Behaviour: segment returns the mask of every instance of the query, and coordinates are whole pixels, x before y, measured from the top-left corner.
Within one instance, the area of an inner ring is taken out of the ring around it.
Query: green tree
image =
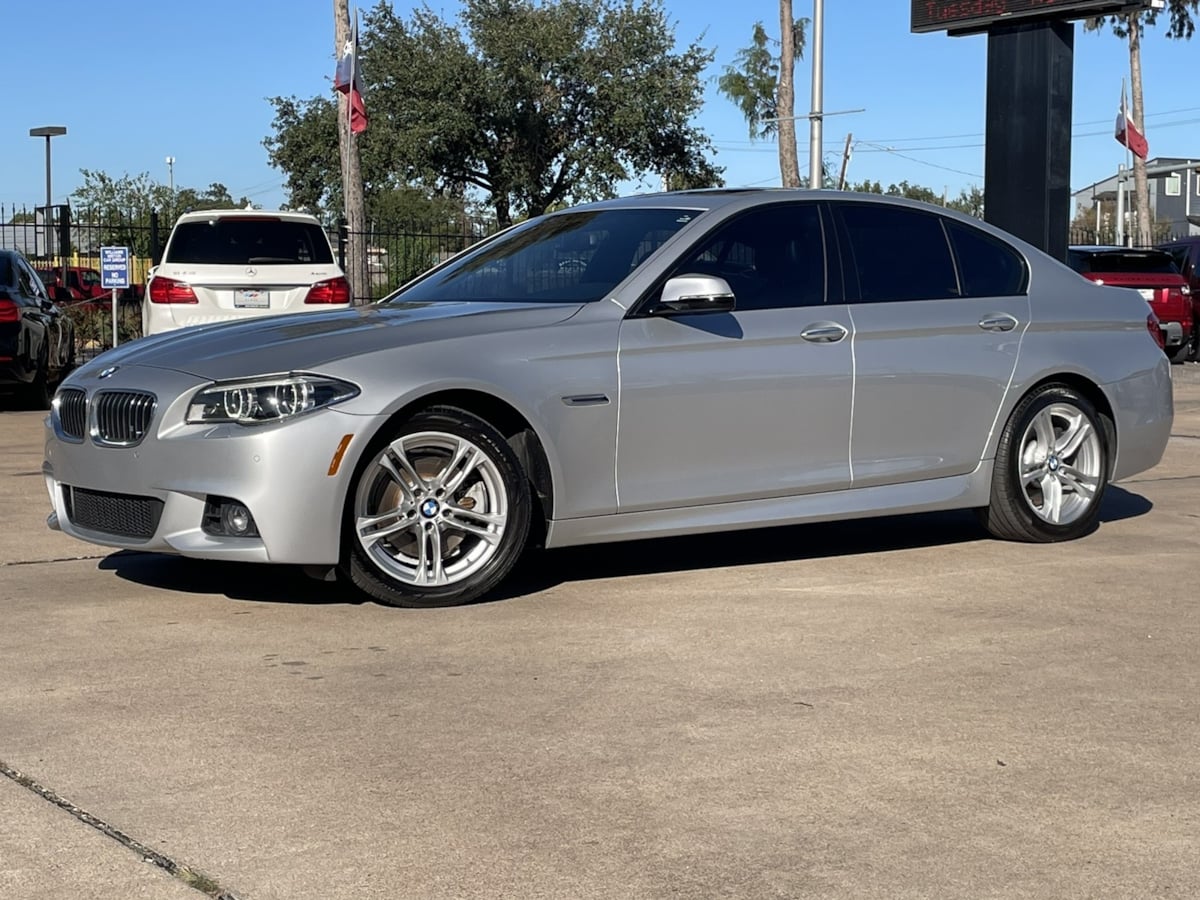
[[[795,19],[792,31],[792,48],[794,55],[786,67],[780,57],[786,55],[782,42],[770,37],[761,21],[754,24],[750,45],[737,52],[734,65],[728,66],[718,80],[718,90],[737,106],[747,121],[751,141],[778,134],[782,185],[795,186],[800,182],[795,143],[794,94],[792,88],[791,68],[795,58],[803,58],[807,19]],[[785,0],[781,5],[781,16],[790,17],[790,3]],[[775,47],[780,47],[780,55],[776,54]]]
[[[561,204],[612,196],[620,183],[649,172],[690,184],[718,185],[719,173],[708,160],[710,140],[689,122],[702,103],[701,73],[713,56],[694,42],[679,53],[660,0],[556,0],[466,0],[455,25],[425,7],[403,20],[383,1],[367,14],[361,43],[362,69],[371,125],[360,141],[366,197],[406,185],[422,185],[442,194],[460,196],[471,187],[483,192],[500,225],[510,224],[514,214],[534,216]],[[335,153],[336,120],[329,101],[276,97],[274,133],[264,141],[272,163],[286,173],[293,203],[335,208],[340,192],[329,187],[340,180]]]
[[[1109,25],[1114,35],[1128,42],[1130,61],[1131,89],[1131,117],[1135,127],[1145,135],[1141,52],[1142,40],[1146,26],[1154,26],[1163,13],[1169,18],[1165,33],[1168,38],[1189,40],[1195,32],[1194,15],[1200,12],[1200,0],[1168,0],[1164,10],[1141,10],[1090,19],[1085,23],[1085,30],[1099,30]],[[1138,244],[1144,246],[1151,244],[1153,227],[1150,208],[1148,184],[1145,161],[1135,155],[1133,161],[1135,202]]]

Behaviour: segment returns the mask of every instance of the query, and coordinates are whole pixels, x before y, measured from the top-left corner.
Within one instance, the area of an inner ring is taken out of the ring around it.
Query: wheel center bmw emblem
[[[440,508],[439,503],[433,499],[427,499],[421,504],[420,509],[421,514],[427,518],[432,518],[436,516]]]
[[[119,366],[110,366],[99,373],[98,378],[103,379],[109,378],[119,370]]]
[[[1047,463],[1047,467],[1050,472],[1057,472],[1060,467],[1060,461],[1057,456],[1048,456]]]

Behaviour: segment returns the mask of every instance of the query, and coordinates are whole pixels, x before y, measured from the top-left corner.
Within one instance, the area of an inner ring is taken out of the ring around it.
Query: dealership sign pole
[[[988,37],[984,179],[984,220],[1021,238],[1062,261],[1066,259],[1070,214],[1070,173],[1074,19],[1164,8],[1164,0],[919,0],[911,0],[911,31],[916,32],[946,31],[952,35],[986,33]]]
[[[111,290],[112,329],[113,347],[118,346],[118,290],[130,288],[129,273],[130,251],[128,247],[101,247],[101,284],[103,288]]]

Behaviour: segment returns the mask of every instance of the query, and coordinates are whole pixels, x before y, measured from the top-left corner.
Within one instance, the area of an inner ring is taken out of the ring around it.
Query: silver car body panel
[[[1136,292],[1093,285],[1013,238],[971,218],[945,213],[995,235],[1027,256],[1030,270],[1029,296],[867,305],[842,304],[704,315],[638,317],[639,304],[683,250],[726,218],[763,202],[764,191],[619,200],[612,206],[687,206],[691,219],[603,299],[590,303],[401,303],[205,327],[139,340],[104,354],[75,372],[64,385],[93,393],[101,388],[150,388],[161,398],[149,436],[136,448],[119,449],[63,440],[53,415],[47,419],[45,473],[58,527],[93,543],[202,557],[326,565],[340,560],[342,514],[356,470],[399,415],[425,404],[473,395],[504,403],[527,422],[544,451],[553,492],[547,546],[987,505],[995,450],[1004,425],[1021,398],[1041,382],[1067,379],[1102,396],[1113,414],[1116,442],[1114,477],[1127,477],[1159,462],[1172,420],[1169,364],[1146,330],[1146,306]],[[189,398],[211,382],[290,372],[310,372],[354,383],[360,395],[338,405],[271,426],[185,425]],[[65,515],[64,485],[162,499],[163,514],[154,535],[142,541],[82,530]],[[208,495],[234,497],[252,509],[261,538],[217,538],[200,530],[200,514]],[[819,202],[830,195],[764,192],[769,198]],[[343,436],[352,435],[339,468],[328,474]],[[1007,316],[1016,322],[997,331],[980,324]],[[905,202],[838,194],[842,202]],[[820,339],[798,337],[812,325]]]

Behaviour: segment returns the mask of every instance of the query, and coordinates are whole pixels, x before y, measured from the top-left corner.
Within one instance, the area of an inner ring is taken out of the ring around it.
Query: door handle
[[[987,315],[979,321],[979,327],[984,330],[995,332],[1007,332],[1012,330],[1018,325],[1018,320],[1013,316],[1006,314]]]
[[[806,327],[800,334],[801,338],[811,343],[832,343],[840,341],[848,334],[848,330],[840,324],[829,322],[818,322]]]

